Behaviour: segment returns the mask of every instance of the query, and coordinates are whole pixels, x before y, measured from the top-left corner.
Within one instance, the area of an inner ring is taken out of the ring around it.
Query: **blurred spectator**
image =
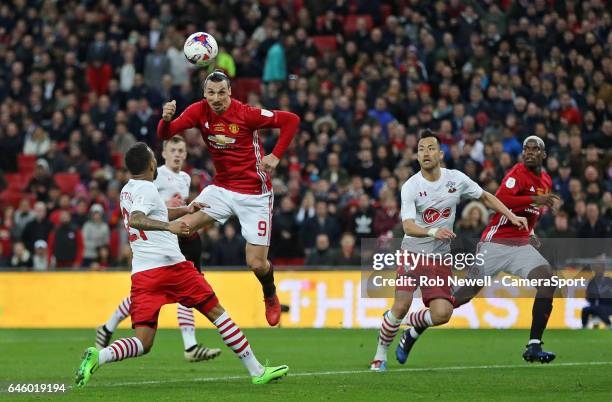
[[[382,207],[378,209],[375,215],[374,220],[373,226],[374,234],[377,237],[385,234],[393,230],[393,229],[400,221],[399,211],[396,199],[394,198],[387,199]]]
[[[42,272],[49,270],[48,247],[47,242],[43,240],[37,240],[34,245],[34,253],[32,257],[32,267],[33,271],[37,271]]]
[[[43,156],[47,153],[50,147],[50,140],[48,135],[46,131],[41,127],[37,127],[33,133],[26,134],[24,146],[23,151],[24,154],[29,155]]]
[[[594,202],[589,202],[586,206],[586,220],[578,231],[578,237],[585,238],[604,238],[609,237],[610,233],[609,225],[605,218],[600,217],[598,204]]]
[[[566,211],[559,211],[556,215],[554,219],[554,226],[548,230],[544,233],[545,237],[554,238],[571,238],[576,236],[575,230],[570,226],[569,221],[569,217]]]
[[[22,199],[19,203],[18,209],[14,213],[12,217],[11,237],[17,239],[21,239],[24,229],[28,222],[35,218],[35,214],[31,207],[30,200],[26,199]],[[5,217],[5,225],[7,221]]]
[[[456,237],[453,242],[453,250],[462,253],[474,253],[478,242],[482,233],[488,224],[489,214],[485,206],[480,201],[470,201],[463,209],[461,213],[461,219],[457,223],[455,229]]]
[[[52,187],[57,187],[49,169],[49,163],[44,159],[41,158],[36,161],[36,167],[32,178],[31,178],[27,188],[31,192],[35,194],[38,201],[49,201],[49,192]]]
[[[316,236],[316,246],[314,250],[309,254],[305,261],[305,265],[310,266],[326,266],[333,265],[334,261],[334,252],[330,248],[330,242],[329,238],[327,234],[321,233]]]
[[[214,265],[231,266],[240,266],[244,265],[245,257],[245,241],[241,236],[237,235],[235,227],[232,222],[228,222],[223,227],[223,235],[213,247],[214,249],[211,263]]]
[[[284,48],[280,39],[274,38],[276,39],[275,43],[271,45],[267,52],[264,65],[263,74],[263,81],[266,83],[274,81],[285,81],[287,78],[287,72],[286,65]],[[278,36],[278,33],[273,35]]]
[[[66,211],[71,212],[71,197],[67,194],[60,194],[59,201],[57,205],[54,209],[49,215],[49,219],[51,223],[55,226],[59,225],[60,220],[59,218],[62,211]]]
[[[280,200],[280,209],[274,214],[272,222],[271,246],[270,253],[276,258],[291,259],[303,256],[303,248],[299,236],[299,226],[295,219],[295,207],[290,197],[286,196]]]
[[[605,274],[604,264],[594,264],[594,270],[595,274],[588,284],[586,292],[586,299],[589,304],[582,309],[581,319],[583,328],[586,328],[591,316],[599,318],[608,328],[611,328],[610,316],[612,316],[612,278],[607,277]]]
[[[17,171],[17,157],[21,151],[23,146],[23,140],[19,133],[19,126],[13,122],[10,122],[3,126],[6,128],[0,137],[0,151],[3,156],[0,160],[0,170],[8,172],[13,172]]]
[[[361,263],[361,257],[360,250],[355,247],[355,237],[350,233],[344,233],[341,238],[340,243],[340,248],[335,254],[333,258],[332,265],[339,266],[359,266]]]
[[[52,224],[47,217],[47,209],[44,203],[39,201],[34,206],[34,219],[30,220],[25,226],[21,238],[27,249],[32,252],[34,251],[34,243],[38,240],[47,240],[53,228]]]
[[[327,239],[332,245],[338,242],[341,231],[340,226],[335,216],[330,216],[328,213],[328,206],[326,200],[317,200],[315,206],[315,216],[311,218],[306,219],[302,227],[301,236],[304,246],[308,250],[315,248],[316,239],[319,234],[323,234],[327,235]]]
[[[309,191],[304,196],[300,208],[297,213],[296,218],[296,222],[301,225],[308,219],[315,217],[315,198],[313,193]]]
[[[160,40],[154,47],[154,52],[147,55],[145,60],[144,75],[145,84],[149,88],[159,91],[161,90],[162,77],[166,74],[170,74],[170,61],[165,53],[164,43]]]
[[[374,211],[370,203],[370,197],[366,194],[362,194],[357,201],[356,206],[354,205],[349,206],[345,218],[345,231],[354,233],[357,239],[357,245],[359,248],[361,239],[367,237],[374,237],[375,234],[374,229]]]
[[[76,207],[72,215],[72,221],[74,225],[78,227],[82,227],[88,221],[89,217],[89,202],[84,199],[79,199],[77,202]]]
[[[91,270],[103,270],[113,265],[114,263],[111,256],[109,247],[106,245],[98,247],[97,252],[96,259],[90,265]]]
[[[60,215],[60,224],[51,231],[49,235],[48,242],[50,265],[56,268],[71,268],[75,269],[81,267],[83,262],[83,250],[84,248],[81,230],[71,223],[71,217],[69,212],[63,211]]]
[[[106,40],[105,32],[101,31],[95,32],[95,39],[89,46],[87,57],[88,66],[86,72],[87,83],[88,83],[90,89],[98,95],[107,93],[109,83],[113,73],[112,67],[108,62],[111,50]]]
[[[25,246],[23,242],[16,242],[13,246],[13,251],[12,256],[10,260],[10,267],[22,270],[32,267],[32,261],[31,254]]]
[[[97,260],[99,248],[105,246],[109,246],[110,236],[110,230],[108,224],[103,220],[104,216],[104,208],[99,204],[93,204],[90,209],[90,219],[85,222],[82,229],[82,234],[84,243],[83,264],[86,267],[91,265],[91,263]]]
[[[340,164],[340,160],[338,154],[334,153],[330,153],[327,157],[327,169],[322,172],[321,178],[329,182],[333,186],[340,186],[342,187],[349,183],[349,176],[347,171]]]

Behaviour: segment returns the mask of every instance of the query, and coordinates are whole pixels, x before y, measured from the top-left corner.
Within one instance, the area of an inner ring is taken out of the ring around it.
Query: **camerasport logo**
[[[428,224],[432,224],[436,222],[442,218],[446,219],[450,217],[451,213],[451,207],[444,208],[441,212],[435,208],[431,207],[425,210],[422,215],[423,217],[423,221]]]

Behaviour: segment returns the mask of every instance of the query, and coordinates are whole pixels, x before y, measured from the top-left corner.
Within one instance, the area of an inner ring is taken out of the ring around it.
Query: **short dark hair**
[[[150,158],[153,157],[146,143],[142,142],[137,142],[128,150],[125,156],[125,164],[129,171],[132,175],[136,175],[140,174],[144,172],[148,166],[150,162]]]
[[[230,81],[228,76],[221,70],[217,69],[207,76],[205,80],[204,79],[203,88],[205,89],[207,84],[209,81],[214,82],[221,82],[225,81],[229,89],[230,85]]]
[[[418,141],[419,141],[425,138],[435,138],[437,143],[439,147],[441,147],[441,143],[438,137],[432,130],[426,129],[421,131]]]

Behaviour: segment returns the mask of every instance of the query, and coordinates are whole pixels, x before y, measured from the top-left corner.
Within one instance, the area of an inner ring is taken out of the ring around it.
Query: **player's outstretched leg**
[[[428,327],[410,327],[403,332],[398,345],[396,348],[396,358],[399,363],[404,364],[407,360],[411,350],[416,342],[418,338]]]
[[[377,349],[374,357],[370,364],[370,370],[378,372],[382,372],[386,370],[387,360],[387,352],[394,338],[399,331],[402,320],[411,305],[413,292],[411,291],[396,291],[394,303],[391,309],[385,312],[377,340]]]
[[[109,345],[113,334],[119,324],[129,316],[131,301],[129,296],[123,299],[106,323],[96,328],[96,336],[95,345],[98,350],[101,350]]]
[[[184,356],[187,361],[192,362],[198,362],[213,359],[220,355],[221,350],[217,348],[209,348],[197,343],[195,332],[195,318],[192,309],[177,303],[177,317],[184,344]]]
[[[245,251],[247,265],[255,274],[262,286],[263,293],[266,312],[266,320],[270,326],[275,326],[279,324],[281,313],[281,306],[276,291],[276,287],[274,281],[274,271],[271,262],[267,260],[268,251],[268,247],[266,246],[247,243]]]
[[[446,324],[452,315],[453,307],[449,299],[435,298],[429,302],[429,307],[416,312],[409,313],[406,318],[406,323],[412,327],[408,329],[404,332],[396,349],[396,358],[401,365],[405,363],[411,350],[419,335],[428,327]]]
[[[403,332],[403,333],[398,346],[396,349],[396,358],[400,364],[404,364],[408,358],[411,351],[420,335],[430,326],[426,323],[431,319],[431,314],[423,313],[427,309],[425,309],[418,312],[407,314],[402,323],[412,326]],[[461,287],[454,291],[453,296],[453,310],[468,302],[480,291],[481,287]],[[425,321],[425,325],[422,324],[418,321]]]
[[[82,361],[76,373],[75,383],[77,388],[82,388],[88,383],[94,373],[103,365],[107,363],[119,361],[140,356],[149,352],[152,346],[156,330],[148,327],[138,327],[136,330],[136,336],[128,338],[122,338],[118,339],[108,346],[99,351],[94,347],[87,348],[83,354]]]
[[[224,343],[233,350],[250,374],[253,384],[264,384],[277,379],[287,374],[289,367],[286,365],[266,367],[260,364],[255,355],[246,337],[219,303],[209,311],[200,310],[217,328],[220,335]]]
[[[548,363],[554,360],[556,356],[553,352],[549,352],[542,350],[542,337],[552,310],[555,287],[550,287],[540,286],[537,290],[532,309],[532,321],[530,333],[530,339],[523,354],[524,360],[528,362],[538,361],[542,363]],[[549,267],[544,266],[533,269],[528,276],[529,279],[546,278],[550,278],[552,273]]]
[[[269,268],[268,272],[262,276],[258,276],[258,279],[262,285],[264,296],[264,300],[266,311],[266,320],[270,326],[275,326],[279,324],[281,313],[281,307],[280,302],[276,293],[276,288],[274,283],[273,266],[271,262],[267,261]]]

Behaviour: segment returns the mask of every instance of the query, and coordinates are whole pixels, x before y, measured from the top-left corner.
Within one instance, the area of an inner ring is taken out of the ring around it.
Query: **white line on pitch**
[[[136,385],[150,385],[189,382],[207,382],[239,380],[245,380],[249,377],[244,375],[242,376],[204,377],[196,378],[192,378],[165,380],[152,380],[102,384],[93,384],[87,387],[105,388],[103,387],[116,387]],[[506,365],[457,366],[421,368],[403,368],[391,369],[384,373],[372,373],[373,375],[382,375],[403,372],[417,372],[440,371],[493,369],[535,368],[542,366],[539,364],[526,364]],[[370,370],[365,369],[363,370],[345,370],[337,371],[305,372],[289,373],[288,377],[326,376],[333,375],[354,374],[371,373]],[[612,365],[612,361],[602,361],[598,362],[570,362],[552,363],[545,366],[547,367],[588,366]]]

